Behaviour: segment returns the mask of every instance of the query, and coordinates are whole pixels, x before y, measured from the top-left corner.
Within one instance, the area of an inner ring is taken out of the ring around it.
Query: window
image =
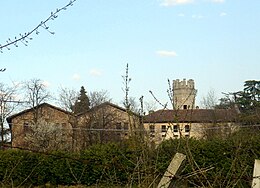
[[[25,135],[26,133],[30,133],[32,130],[28,122],[25,122],[24,125],[24,131]]]
[[[149,128],[150,132],[153,133],[155,132],[155,126],[154,125],[150,125]]]
[[[174,133],[175,132],[179,132],[179,125],[174,125],[173,128]]]
[[[128,123],[124,123],[124,130],[128,130],[128,126],[129,127]]]
[[[188,109],[188,106],[187,105],[183,105],[183,109]]]
[[[189,125],[185,125],[185,132],[187,132],[185,133],[190,132],[190,126]]]
[[[161,128],[161,132],[167,132],[166,125],[162,125]]]
[[[121,123],[117,123],[116,126],[117,131],[118,130],[122,129],[122,127]]]

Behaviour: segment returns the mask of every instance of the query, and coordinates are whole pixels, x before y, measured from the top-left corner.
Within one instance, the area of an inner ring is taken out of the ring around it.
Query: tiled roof
[[[177,122],[199,122],[203,123],[212,122],[235,122],[239,114],[235,109],[192,109],[190,110],[159,110],[144,116],[144,123],[156,123]]]
[[[113,107],[111,108],[115,108],[119,110],[127,113],[127,110],[126,109],[119,106],[115,104],[108,102],[103,102],[105,103],[101,103],[100,105],[95,106],[89,110],[89,111],[77,114],[77,116],[81,116],[89,113],[94,112],[102,108],[104,108],[108,106]],[[133,112],[132,113],[131,111],[132,115],[139,116],[139,115]]]
[[[36,107],[27,109],[15,114],[10,116],[6,118],[7,120],[7,122],[11,122],[12,119],[16,117],[24,114],[31,111],[36,109],[38,108],[45,107],[49,107],[57,110],[67,114],[70,115],[72,115],[72,113],[67,111],[55,106],[48,103],[43,103],[41,104],[40,104],[37,106]]]

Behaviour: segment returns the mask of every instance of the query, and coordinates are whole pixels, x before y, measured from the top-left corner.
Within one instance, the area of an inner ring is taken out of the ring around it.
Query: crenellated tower
[[[173,96],[174,108],[177,109],[194,109],[195,107],[195,99],[197,91],[195,88],[195,85],[194,80],[190,79],[187,82],[185,78],[181,81],[178,79],[174,80],[173,81]]]

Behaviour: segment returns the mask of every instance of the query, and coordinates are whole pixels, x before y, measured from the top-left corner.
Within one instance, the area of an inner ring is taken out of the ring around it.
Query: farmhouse
[[[100,144],[115,141],[119,141],[128,137],[130,133],[129,131],[139,126],[139,117],[135,114],[130,114],[123,108],[108,102],[106,102],[94,107],[85,113],[78,114],[74,114],[47,103],[40,104],[36,107],[24,110],[7,118],[7,121],[11,129],[12,145],[13,148],[32,148],[38,150],[42,148],[47,148],[46,150],[62,149],[71,150],[82,150],[90,145],[99,143]]]
[[[20,148],[28,147],[31,141],[25,138],[30,134],[32,134],[32,126],[39,124],[37,123],[41,123],[46,126],[52,126],[61,127],[64,132],[63,135],[66,139],[68,145],[71,145],[72,141],[71,137],[72,123],[74,120],[73,114],[62,109],[47,103],[43,103],[33,108],[27,109],[18,113],[8,117],[7,121],[11,130],[11,139],[12,147],[16,148],[22,147]],[[46,127],[41,130],[47,133],[48,131],[47,127]]]

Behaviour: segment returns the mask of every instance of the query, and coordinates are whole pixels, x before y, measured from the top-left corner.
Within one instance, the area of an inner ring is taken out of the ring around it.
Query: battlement
[[[184,79],[181,81],[178,79],[174,80],[173,81],[173,89],[194,89],[195,86],[194,81],[193,79],[190,79],[186,81],[186,79]]]
[[[194,80],[190,79],[188,80],[184,79],[181,81],[178,79],[174,80],[173,81],[173,91],[174,105],[175,109],[191,109],[195,108],[195,99],[197,91],[195,88],[195,85]]]

